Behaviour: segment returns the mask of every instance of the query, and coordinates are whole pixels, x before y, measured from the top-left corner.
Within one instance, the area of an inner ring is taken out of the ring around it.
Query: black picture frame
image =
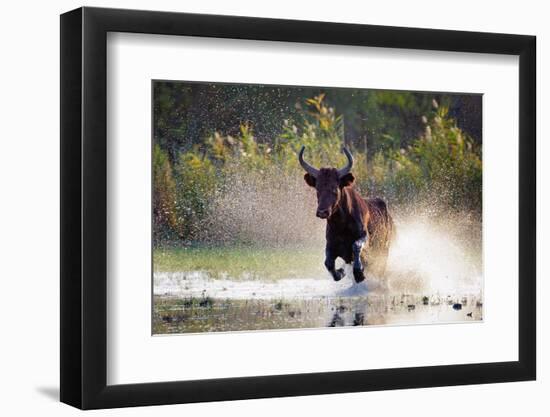
[[[88,409],[307,395],[532,380],[536,378],[536,63],[536,38],[532,36],[349,24],[112,9],[83,7],[61,15],[61,310],[61,401],[79,408]],[[515,55],[519,56],[519,294],[519,361],[299,374],[120,385],[107,386],[107,180],[106,41],[108,32],[121,32],[329,44]]]

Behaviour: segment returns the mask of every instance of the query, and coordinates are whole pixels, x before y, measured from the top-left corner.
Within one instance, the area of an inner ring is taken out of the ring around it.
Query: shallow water
[[[408,296],[387,299],[375,296],[365,296],[352,298],[331,298],[292,300],[270,300],[266,299],[248,300],[202,298],[184,299],[156,297],[153,324],[155,334],[283,329],[380,325],[425,324],[439,323],[466,322],[482,320],[482,307],[478,300],[471,298],[462,300],[460,310],[454,301],[430,302],[425,305],[421,298]]]
[[[165,263],[160,255],[154,275],[154,291],[153,334],[331,327],[344,326],[422,324],[482,321],[483,283],[480,247],[457,236],[450,224],[437,227],[425,220],[398,224],[397,240],[392,244],[386,274],[381,278],[370,274],[367,267],[367,281],[355,284],[350,265],[344,265],[346,276],[336,283],[322,267],[322,250],[318,249],[319,259],[308,256],[290,256],[288,251],[268,251],[250,247],[245,258],[241,252],[222,253],[225,257],[217,257],[216,251],[209,251],[208,256],[218,261],[215,268],[207,269],[209,262],[193,262],[197,253],[180,252],[171,257],[179,262]],[[183,265],[190,266],[191,271],[181,271]],[[236,257],[237,262],[230,265],[226,262]],[[337,260],[337,267],[343,264]]]
[[[348,276],[338,283],[328,279],[286,279],[274,281],[250,280],[210,279],[201,273],[169,273],[155,274],[155,287],[153,321],[153,334],[212,332],[352,326],[444,323],[482,321],[482,300],[478,294],[409,294],[392,291],[385,282],[379,282],[372,278],[361,284],[356,284]]]

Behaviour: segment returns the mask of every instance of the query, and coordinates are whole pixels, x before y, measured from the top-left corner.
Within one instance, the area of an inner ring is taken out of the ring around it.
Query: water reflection
[[[327,327],[359,326],[362,326],[368,324],[366,319],[368,311],[368,299],[365,297],[361,297],[353,300],[349,305],[350,306],[341,305],[337,307]]]
[[[155,309],[153,317],[154,334],[284,329],[360,326],[395,324],[423,324],[457,322],[469,322],[482,320],[482,302],[475,297],[458,297],[444,296],[371,294],[351,297],[324,297],[313,299],[245,300],[205,298],[184,299],[155,296]]]

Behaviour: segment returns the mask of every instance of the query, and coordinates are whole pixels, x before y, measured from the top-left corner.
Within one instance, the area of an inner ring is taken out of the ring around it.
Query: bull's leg
[[[364,247],[368,241],[368,236],[367,232],[364,232],[364,236],[354,242],[352,246],[353,256],[354,257],[353,264],[353,271],[354,277],[356,282],[359,283],[365,280],[364,270],[364,266],[361,260],[361,253]]]
[[[327,269],[331,274],[334,280],[337,281],[341,280],[345,273],[343,268],[335,269],[335,261],[336,257],[334,253],[327,247],[325,251],[325,265]]]

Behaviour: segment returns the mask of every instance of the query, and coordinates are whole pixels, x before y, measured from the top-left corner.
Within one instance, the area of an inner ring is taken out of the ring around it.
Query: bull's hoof
[[[354,278],[357,284],[365,280],[364,270],[362,269],[358,269],[354,268],[353,271]]]
[[[332,274],[335,281],[339,281],[344,277],[345,273],[344,269],[342,268],[338,268],[340,269],[335,270],[333,274]]]

